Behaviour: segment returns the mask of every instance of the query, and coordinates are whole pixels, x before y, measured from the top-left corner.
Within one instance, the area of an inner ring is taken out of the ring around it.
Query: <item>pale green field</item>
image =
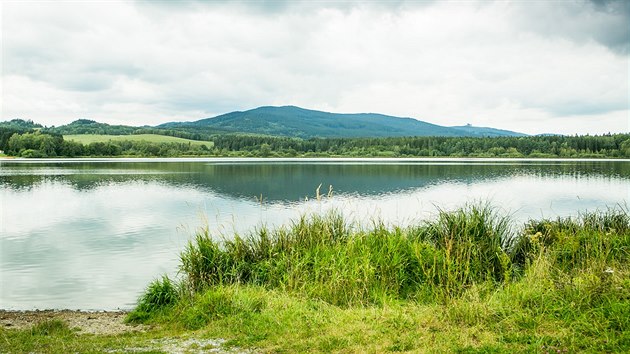
[[[159,143],[190,143],[193,145],[205,145],[209,147],[213,147],[213,143],[208,141],[198,141],[175,137],[152,134],[124,135],[107,135],[85,134],[78,135],[65,135],[63,136],[65,140],[69,140],[85,144],[89,144],[95,142],[120,141],[143,141]]]

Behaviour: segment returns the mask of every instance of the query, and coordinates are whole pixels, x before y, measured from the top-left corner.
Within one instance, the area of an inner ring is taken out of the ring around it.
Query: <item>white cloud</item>
[[[414,117],[437,124],[454,125],[469,123],[533,133],[595,133],[628,131],[628,52],[628,31],[610,29],[628,18],[627,14],[613,6],[597,7],[588,2],[578,3],[467,2],[397,3],[391,7],[380,3],[310,3],[274,2],[272,6],[241,2],[220,4],[190,1],[177,6],[168,3],[96,2],[3,2],[3,97],[2,119],[28,118],[47,125],[67,123],[80,117],[118,124],[157,124],[174,120],[195,120],[235,110],[243,110],[262,105],[294,105],[337,112],[371,112]]]

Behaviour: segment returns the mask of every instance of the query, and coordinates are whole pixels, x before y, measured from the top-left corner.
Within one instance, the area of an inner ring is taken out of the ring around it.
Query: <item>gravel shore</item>
[[[47,320],[58,319],[67,323],[69,327],[78,329],[80,333],[85,333],[107,335],[112,335],[135,331],[142,331],[146,330],[147,326],[139,325],[129,325],[124,323],[124,319],[127,313],[123,311],[89,312],[65,310],[47,310],[25,311],[14,311],[0,310],[0,327],[7,329],[24,329],[29,328],[36,324]]]

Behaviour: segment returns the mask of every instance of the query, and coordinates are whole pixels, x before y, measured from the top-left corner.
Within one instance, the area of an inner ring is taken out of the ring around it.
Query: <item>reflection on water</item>
[[[206,223],[214,235],[227,237],[234,232],[244,233],[260,224],[280,225],[301,214],[337,208],[350,218],[363,221],[378,217],[388,223],[409,224],[431,216],[437,207],[454,208],[470,201],[489,200],[519,221],[531,218],[573,215],[580,211],[624,204],[630,199],[630,161],[471,161],[467,160],[395,161],[387,160],[334,162],[329,160],[265,161],[246,159],[239,162],[219,160],[129,162],[120,160],[55,162],[50,160],[42,162],[0,161],[0,278],[0,307],[14,309],[47,308],[109,309],[131,307],[138,294],[149,281],[163,273],[175,273],[179,254],[194,229]],[[321,183],[323,195],[332,184],[335,197],[315,200],[315,190]]]

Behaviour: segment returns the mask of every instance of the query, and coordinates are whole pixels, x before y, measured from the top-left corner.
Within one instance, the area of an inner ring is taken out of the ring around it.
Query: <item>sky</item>
[[[296,105],[304,108],[341,113],[378,113],[413,118],[445,126],[472,124],[529,133],[595,134],[630,132],[630,1],[590,0],[446,1],[99,1],[0,1],[2,42],[1,121],[17,118],[29,119],[47,126],[67,124],[82,117],[112,124],[155,125],[172,121],[190,121],[262,106]]]

